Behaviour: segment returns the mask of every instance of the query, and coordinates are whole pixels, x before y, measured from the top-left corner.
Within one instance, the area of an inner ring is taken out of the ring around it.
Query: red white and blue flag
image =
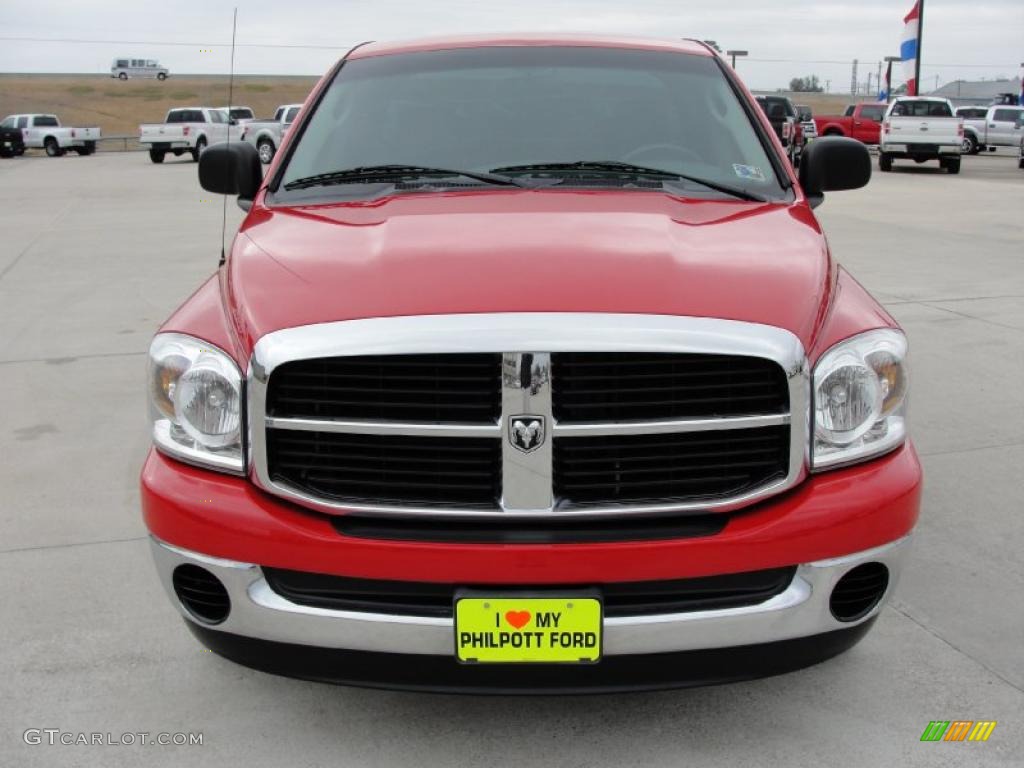
[[[880,102],[888,102],[891,95],[891,84],[892,60],[888,61],[884,76],[884,80],[880,83],[878,96],[877,100]]]
[[[907,85],[907,95],[918,96],[917,85],[915,77],[919,42],[919,2],[915,2],[914,6],[904,19],[905,26],[901,37],[900,56],[904,75]]]

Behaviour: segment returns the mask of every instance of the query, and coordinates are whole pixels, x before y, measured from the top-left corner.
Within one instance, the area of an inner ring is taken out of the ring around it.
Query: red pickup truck
[[[880,138],[881,125],[887,108],[885,103],[872,102],[849,105],[842,116],[822,116],[813,118],[819,136],[842,136],[854,138],[866,144],[878,145]]]
[[[248,213],[221,267],[164,324],[149,347],[152,446],[141,473],[141,499],[159,577],[190,630],[210,649],[241,664],[300,678],[370,686],[493,692],[572,692],[696,685],[778,673],[822,661],[854,645],[871,627],[899,577],[919,508],[922,469],[906,431],[907,341],[894,320],[834,259],[812,210],[828,191],[863,187],[872,172],[866,147],[848,138],[826,138],[809,145],[797,177],[764,114],[728,65],[702,42],[585,36],[505,36],[356,46],[320,81],[264,177],[256,150],[245,142],[210,146],[199,162],[200,183],[211,192],[235,195]]]

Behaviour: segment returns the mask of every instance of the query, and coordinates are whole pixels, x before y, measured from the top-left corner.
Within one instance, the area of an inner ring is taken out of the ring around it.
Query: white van
[[[158,61],[150,59],[124,58],[118,58],[113,61],[111,68],[111,76],[126,81],[129,77],[154,78],[163,81],[169,76],[169,69],[160,66]]]

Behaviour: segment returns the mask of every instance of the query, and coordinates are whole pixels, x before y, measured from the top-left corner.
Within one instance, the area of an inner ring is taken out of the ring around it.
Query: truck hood
[[[657,192],[477,190],[410,194],[369,202],[281,208],[255,205],[235,241],[224,286],[229,313],[247,353],[261,336],[286,327],[359,318],[429,314],[505,312],[588,312],[661,314],[726,318],[778,326],[794,332],[807,348],[821,322],[834,276],[826,242],[806,203],[778,204],[682,199]]]

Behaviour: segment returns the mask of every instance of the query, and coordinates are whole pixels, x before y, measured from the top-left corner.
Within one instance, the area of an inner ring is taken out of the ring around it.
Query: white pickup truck
[[[297,116],[303,104],[289,104],[279,106],[272,120],[254,120],[249,122],[243,127],[242,140],[255,146],[263,164],[269,164],[273,158],[283,139],[288,129]]]
[[[91,155],[95,150],[97,141],[101,135],[100,127],[74,127],[62,126],[56,115],[50,114],[18,114],[7,116],[3,122],[13,121],[14,127],[21,129],[25,148],[42,148],[49,157],[59,157],[69,150],[75,151],[80,155]]]
[[[148,148],[150,158],[153,163],[162,163],[166,154],[170,152],[176,156],[189,152],[197,163],[204,149],[213,144],[229,140],[229,130],[233,141],[237,139],[237,130],[232,132],[227,112],[222,109],[203,107],[172,108],[167,114],[163,124],[141,124],[139,143]]]
[[[1020,143],[1021,135],[1018,119],[1024,112],[1024,107],[1008,105],[992,105],[979,117],[965,119],[963,144],[965,153],[976,154],[987,149],[993,152],[999,147],[1015,147]]]
[[[962,142],[964,137],[963,119],[955,116],[952,105],[947,99],[932,97],[899,97],[892,102],[885,115],[881,129],[879,148],[879,170],[891,172],[894,159],[910,159],[919,164],[932,160],[938,160],[941,167],[952,175],[960,172]]]

